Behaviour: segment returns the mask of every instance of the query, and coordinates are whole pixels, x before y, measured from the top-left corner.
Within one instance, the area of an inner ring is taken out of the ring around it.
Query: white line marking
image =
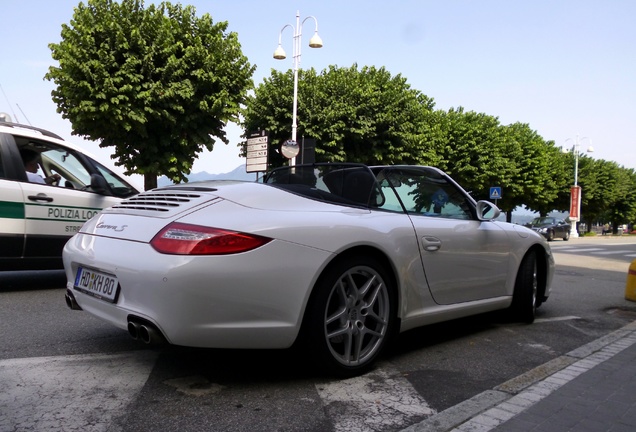
[[[573,320],[581,319],[580,317],[574,316],[563,316],[563,317],[543,318],[539,318],[534,321],[535,323],[548,322],[560,321]]]
[[[587,252],[602,251],[605,249],[601,248],[584,248],[576,249],[576,248],[572,250],[568,250],[567,252]]]
[[[334,423],[334,432],[366,432],[384,430],[395,430],[421,420],[436,413],[418,393],[405,378],[396,371],[389,374],[390,367],[385,363],[382,368],[356,378],[316,384],[316,388],[324,404],[329,417]]]
[[[136,351],[111,355],[101,354],[0,360],[0,430],[5,431],[72,431],[100,432],[108,430],[113,419],[124,414],[125,410],[146,382],[156,359],[156,353]]]
[[[622,254],[632,252],[632,250],[607,250],[609,251],[598,252],[594,252],[595,255],[603,255]]]

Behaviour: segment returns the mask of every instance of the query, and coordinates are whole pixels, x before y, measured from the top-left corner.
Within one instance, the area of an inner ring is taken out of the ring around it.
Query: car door
[[[61,256],[62,247],[69,238],[78,231],[84,222],[94,216],[102,209],[122,200],[113,196],[105,189],[106,183],[102,176],[90,172],[94,169],[84,156],[68,148],[42,143],[30,143],[29,145],[36,148],[41,157],[39,174],[43,177],[56,174],[61,177],[59,182],[55,185],[26,182],[21,182],[25,212],[25,235],[24,258]],[[95,187],[95,178],[101,178],[102,190]]]
[[[25,224],[23,198],[22,190],[19,183],[6,179],[6,174],[0,169],[0,261],[7,259],[16,259],[22,256],[24,248]],[[3,157],[0,151],[0,159]],[[3,166],[0,161],[0,167]]]
[[[556,237],[563,238],[565,237],[568,227],[569,229],[569,224],[562,220],[557,219],[555,225]]]
[[[18,151],[9,135],[0,132],[0,268],[11,268],[11,263],[22,256],[24,248],[25,228],[24,207],[22,190],[17,178],[26,178],[21,166],[19,170],[15,165],[15,161],[20,159]]]
[[[474,204],[460,188],[437,170],[423,167],[403,168],[396,167],[389,170],[383,174],[393,184],[392,188],[400,204],[409,215],[419,242],[421,259],[430,291],[435,301],[440,304],[452,304],[496,297],[506,295],[506,287],[508,264],[510,260],[510,240],[504,230],[494,222],[477,220],[474,210]]]
[[[78,231],[84,222],[101,210],[137,193],[136,189],[122,178],[74,146],[65,142],[57,135],[35,127],[13,124],[2,124],[0,128],[0,270],[61,268],[62,249],[67,240]],[[54,176],[60,180],[52,185],[29,181],[23,157],[28,158],[30,169],[38,170],[29,174],[40,177],[40,181],[47,177]]]
[[[11,191],[13,209],[12,232],[7,234],[3,225],[3,238],[9,234],[16,251],[21,252],[4,253],[6,259],[0,260],[3,268],[58,268],[61,264],[62,248],[71,236],[78,232],[83,223],[105,208],[120,202],[122,198],[138,193],[136,189],[101,164],[71,146],[67,146],[57,140],[27,136],[2,134],[3,153],[12,162],[3,164],[10,172],[6,173],[2,191],[3,198],[6,191]],[[28,181],[21,154],[37,154],[37,175],[41,178],[49,178],[54,175],[60,179],[55,184],[48,184]],[[19,261],[12,260],[17,256]]]
[[[23,256],[27,258],[61,257],[61,250],[68,239],[73,235],[78,232],[83,223],[95,215],[103,208],[114,204],[121,200],[84,190],[79,190],[42,184],[25,182],[21,184],[24,204],[25,226],[25,242]]]

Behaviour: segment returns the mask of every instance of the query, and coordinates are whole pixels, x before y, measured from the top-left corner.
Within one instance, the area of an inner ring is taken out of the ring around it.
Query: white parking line
[[[620,254],[624,254],[629,252],[633,252],[630,250],[606,250],[608,251],[599,252],[595,252],[592,254],[599,255],[605,255]]]
[[[578,252],[592,252],[599,251],[603,251],[606,249],[600,248],[575,248],[571,251]]]
[[[561,321],[572,320],[576,320],[581,318],[577,316],[561,316],[563,317],[543,318],[539,318],[535,319],[534,323],[547,322]]]
[[[0,431],[72,431],[100,432],[108,430],[113,419],[123,414],[128,405],[136,396],[146,382],[154,364],[157,354],[149,352],[132,352],[109,355],[104,354],[0,360]]]
[[[382,430],[395,430],[421,420],[436,413],[418,393],[412,386],[407,379],[400,375],[398,371],[389,373],[392,368],[385,363],[381,368],[360,377],[317,384],[316,388],[322,400],[329,417],[334,422],[334,432],[368,432]]]

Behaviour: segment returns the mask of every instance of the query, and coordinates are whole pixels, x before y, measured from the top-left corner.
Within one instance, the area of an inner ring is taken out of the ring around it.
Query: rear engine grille
[[[201,198],[201,194],[158,191],[150,191],[134,196],[111,207],[115,209],[140,210],[144,210],[162,212],[167,212],[175,209],[194,200]]]

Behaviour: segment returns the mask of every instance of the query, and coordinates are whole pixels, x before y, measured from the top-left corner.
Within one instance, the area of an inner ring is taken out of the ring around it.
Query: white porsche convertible
[[[151,343],[161,341],[183,346],[225,348],[286,348],[302,342],[320,366],[344,377],[366,372],[394,335],[415,327],[505,308],[519,321],[533,322],[536,308],[548,298],[555,263],[545,238],[527,228],[495,220],[499,214],[498,208],[487,201],[476,201],[446,174],[436,168],[417,166],[368,166],[356,164],[311,164],[275,169],[258,182],[214,181],[175,185],[147,191],[121,202],[89,220],[64,248],[63,259],[68,282],[66,300],[70,308],[83,310],[128,331],[132,337]]]

